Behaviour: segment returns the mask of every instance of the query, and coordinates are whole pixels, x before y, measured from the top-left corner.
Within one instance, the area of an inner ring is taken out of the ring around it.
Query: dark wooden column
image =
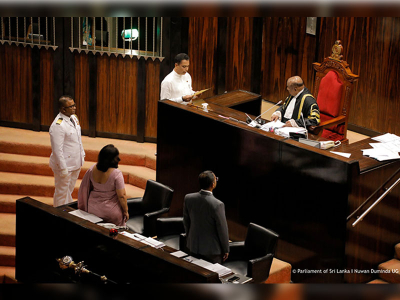
[[[36,46],[32,48],[31,55],[33,56],[31,57],[32,65],[32,99],[33,103],[32,110],[32,130],[36,131],[40,131],[41,119],[41,110],[40,87],[41,84],[40,79],[40,49]]]
[[[92,137],[96,137],[96,127],[97,107],[97,62],[96,55],[92,54],[88,54],[89,74],[89,136]]]
[[[69,18],[65,18],[57,17],[55,22],[56,26],[56,32],[59,32],[61,34],[56,34],[55,38],[55,42],[58,47],[54,52],[53,66],[54,82],[54,89],[53,110],[54,118],[58,114],[59,110],[58,105],[58,100],[62,95],[66,94],[64,91],[64,53],[65,49],[64,47],[65,41],[70,35],[70,28],[66,33],[66,29],[63,22],[70,20]]]
[[[138,65],[137,88],[137,142],[144,143],[145,129],[146,105],[146,62],[143,57],[138,60]]]
[[[75,60],[74,53],[71,52],[69,48],[71,47],[71,18],[66,17],[64,20],[64,28],[63,51],[63,59],[64,63],[63,76],[63,94],[70,95],[75,99]],[[77,34],[75,34],[74,39],[74,44],[77,48],[78,39]],[[78,23],[74,21],[74,32],[78,32]]]
[[[262,79],[261,76],[262,45],[263,27],[263,18],[259,17],[255,17],[253,20],[253,34],[252,41],[251,72],[251,92],[259,94],[260,92],[260,87]]]
[[[217,50],[217,66],[218,64],[217,73],[217,93],[220,94],[224,93],[226,90],[225,74],[226,70],[226,55],[227,33],[227,17],[218,17],[218,27]]]

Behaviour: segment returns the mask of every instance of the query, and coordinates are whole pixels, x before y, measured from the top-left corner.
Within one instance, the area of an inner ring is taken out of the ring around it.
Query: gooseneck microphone
[[[269,111],[274,107],[282,103],[282,100],[279,101],[279,102],[274,105],[264,112],[257,117],[256,117],[254,121],[255,121],[267,112]]]
[[[305,122],[304,117],[302,112],[301,111],[301,116],[303,121],[304,127],[306,131],[306,137],[308,140],[308,132]]]

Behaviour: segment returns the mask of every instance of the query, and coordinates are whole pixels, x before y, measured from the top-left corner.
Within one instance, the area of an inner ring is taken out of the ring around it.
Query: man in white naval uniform
[[[49,129],[52,151],[49,164],[53,171],[55,180],[55,191],[53,199],[53,203],[54,207],[67,204],[73,201],[72,196],[73,191],[82,166],[84,162],[85,153],[82,145],[81,136],[81,129],[78,118],[75,116],[76,106],[74,100],[69,96],[61,96],[59,100],[59,112]]]
[[[186,53],[181,53],[176,56],[174,60],[175,66],[171,73],[168,74],[164,79],[161,84],[161,88],[160,97],[161,100],[167,99],[172,101],[186,105],[193,100],[197,98],[194,94],[195,93],[192,89],[192,80],[190,74],[188,73],[189,67],[189,57]]]

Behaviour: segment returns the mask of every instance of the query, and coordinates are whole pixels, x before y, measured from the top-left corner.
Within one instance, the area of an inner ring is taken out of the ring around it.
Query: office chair
[[[228,259],[223,264],[225,267],[230,268],[233,272],[253,278],[255,283],[261,283],[268,279],[279,235],[273,231],[253,223],[249,223],[248,229],[245,241],[230,243],[230,253]]]
[[[185,232],[183,221],[183,217],[173,217],[171,218],[158,218],[156,222],[157,239],[167,245],[175,249],[180,250],[184,249],[180,245],[180,234]]]
[[[130,217],[126,224],[130,229],[145,236],[156,236],[156,219],[169,211],[174,190],[167,186],[153,180],[148,180],[146,186],[143,198],[131,198],[127,200],[128,206],[128,210]]]

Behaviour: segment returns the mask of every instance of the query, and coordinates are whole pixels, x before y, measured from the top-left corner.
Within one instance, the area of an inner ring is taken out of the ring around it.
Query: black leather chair
[[[253,223],[249,223],[248,229],[245,241],[239,242],[234,242],[230,243],[230,253],[228,259],[222,264],[236,273],[245,275],[252,278],[256,284],[264,281],[268,278],[279,235],[273,231]]]
[[[175,249],[183,251],[180,245],[180,234],[184,233],[185,231],[183,223],[183,217],[174,217],[170,218],[158,218],[156,222],[157,235],[157,239],[167,245]]]
[[[130,229],[145,236],[149,236],[151,237],[156,235],[156,219],[169,211],[174,190],[167,186],[153,180],[148,180],[146,186],[143,198],[131,198],[127,200],[128,204],[128,210],[130,217],[126,224]]]

